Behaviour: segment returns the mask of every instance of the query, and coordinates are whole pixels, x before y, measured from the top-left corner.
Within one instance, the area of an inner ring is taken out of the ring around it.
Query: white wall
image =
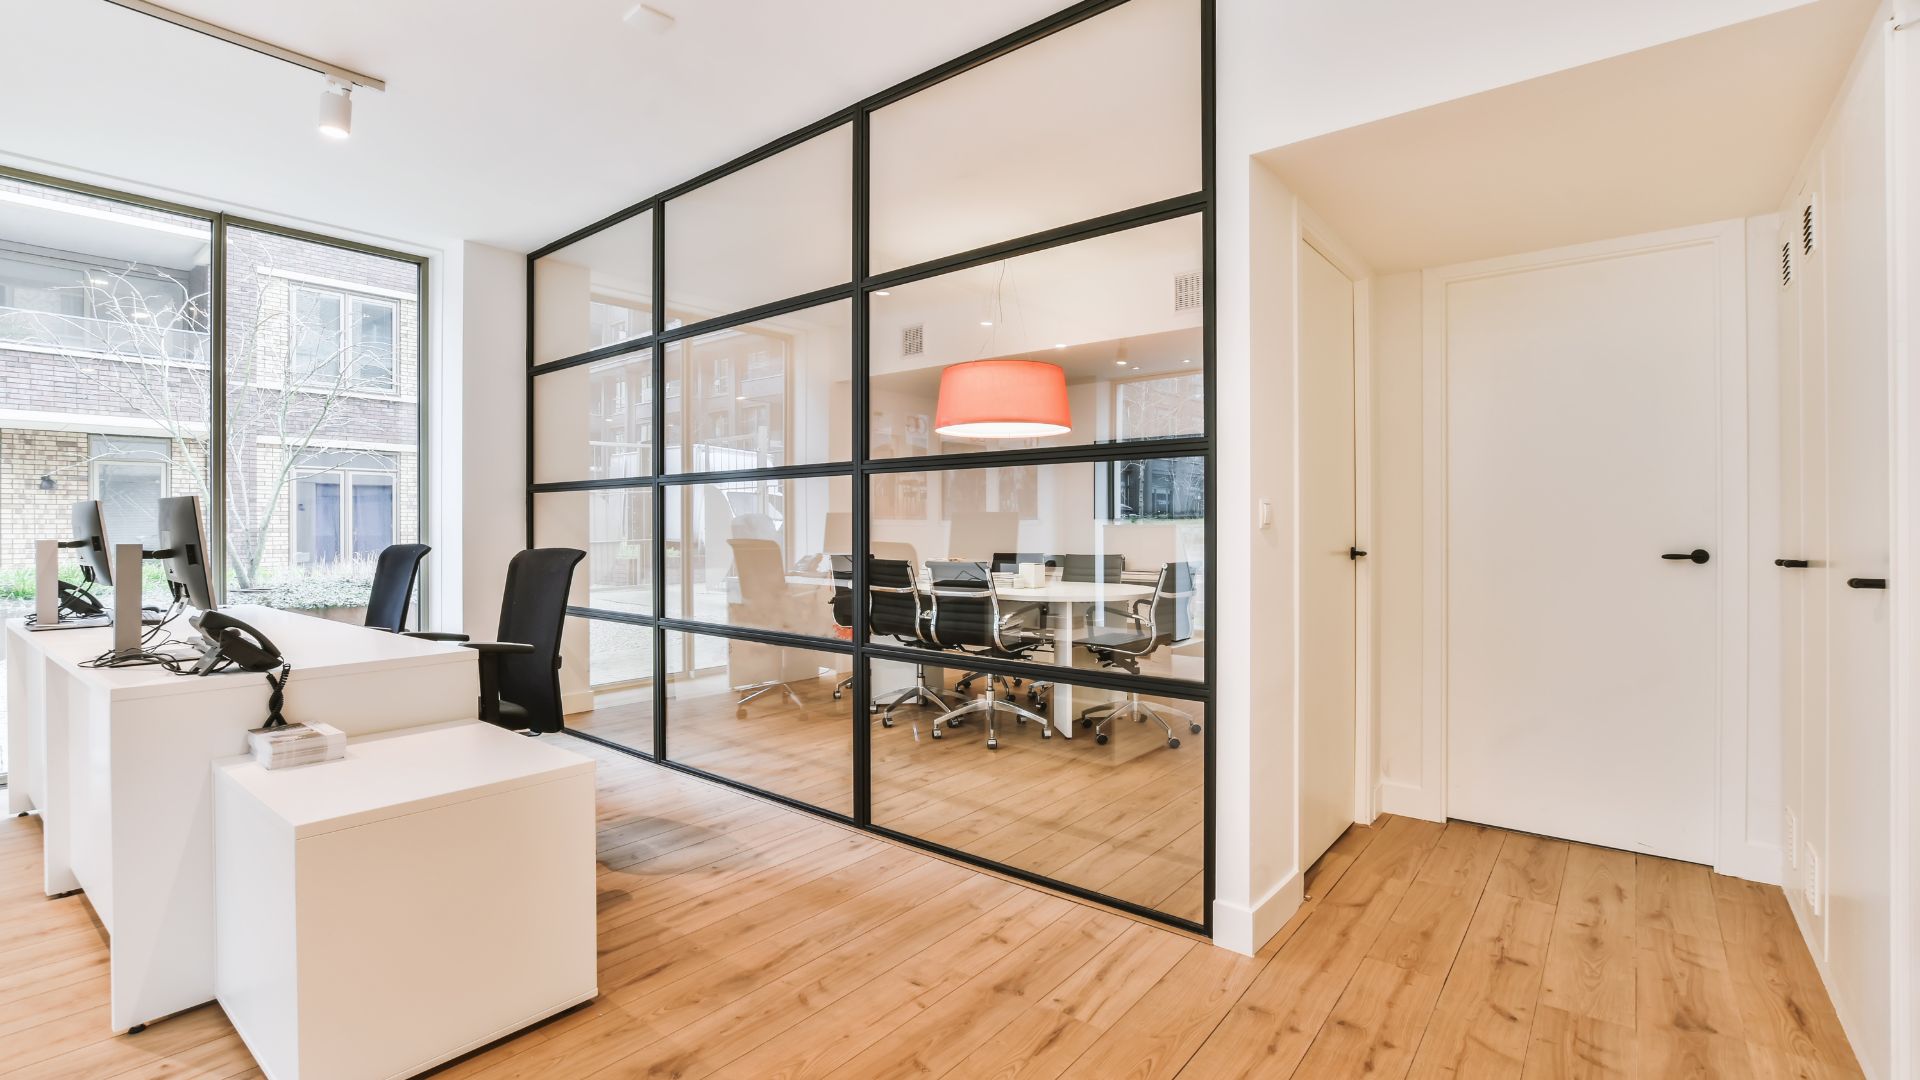
[[[1894,808],[1892,957],[1895,975],[1890,1014],[1903,1022],[1895,1029],[1892,1076],[1920,1076],[1920,906],[1920,787],[1920,664],[1913,659],[1920,654],[1920,334],[1916,334],[1916,315],[1920,313],[1920,28],[1894,33],[1891,53],[1894,148],[1894,386],[1894,518],[1890,581],[1894,590],[1894,792],[1904,795],[1904,805]],[[1899,18],[1910,26],[1920,18],[1920,0],[1902,0],[1894,5]]]
[[[441,405],[452,417],[435,436],[444,461],[458,464],[458,476],[444,476],[434,495],[440,506],[457,507],[460,535],[437,534],[433,559],[442,560],[442,569],[456,565],[460,608],[433,628],[460,630],[483,640],[496,633],[507,562],[525,546],[525,255],[469,241],[444,260],[449,293],[458,299],[457,309],[450,299],[446,348],[459,358],[459,378],[443,380],[437,385]]]

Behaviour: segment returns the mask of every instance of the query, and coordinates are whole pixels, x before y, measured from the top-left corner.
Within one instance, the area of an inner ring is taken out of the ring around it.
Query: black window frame
[[[665,617],[667,488],[728,481],[850,476],[853,552],[870,549],[870,478],[892,474],[1080,462],[1123,463],[1179,457],[1203,460],[1205,521],[1204,634],[1213,642],[1217,624],[1216,299],[1214,0],[1196,0],[1200,22],[1200,190],[876,274],[869,270],[871,116],[886,106],[1131,1],[1085,0],[845,108],[529,252],[526,265],[526,545],[534,546],[534,498],[540,494],[619,488],[650,490],[653,497],[652,615],[569,606],[569,616],[652,628],[653,748],[644,751],[569,726],[570,735],[960,861],[1211,937],[1216,886],[1216,739],[1203,740],[1203,895],[1201,920],[1190,920],[877,825],[871,819],[870,660],[925,662],[926,652],[867,638],[865,605],[855,603],[851,641]],[[1189,215],[1199,215],[1202,235],[1204,432],[1192,437],[893,458],[870,456],[869,305],[873,291]],[[666,472],[666,356],[670,344],[843,299],[852,301],[852,461],[719,472]],[[666,640],[675,631],[849,656],[852,660],[853,814],[843,815],[671,758],[669,737]],[[849,123],[852,127],[852,280],[708,319],[669,326],[666,309],[666,214],[669,201]],[[646,349],[652,349],[653,467],[648,476],[535,483],[535,382],[543,375]],[[652,333],[543,363],[535,363],[536,263],[600,231],[652,212]],[[1069,678],[1076,685],[1165,696],[1193,703],[1214,722],[1217,649],[1207,648],[1201,682],[1076,668]],[[1046,663],[969,657],[969,669],[1040,679],[1059,678],[1061,669]],[[865,595],[865,559],[853,559],[853,595]]]

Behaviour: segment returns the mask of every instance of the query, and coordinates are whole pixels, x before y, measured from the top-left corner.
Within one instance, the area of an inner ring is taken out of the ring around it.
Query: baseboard
[[[1730,850],[1721,852],[1714,866],[1715,873],[1774,886],[1782,886],[1784,881],[1783,866],[1783,852],[1778,845],[1748,842],[1744,844],[1729,845]]]
[[[1431,791],[1426,787],[1391,781],[1383,781],[1379,784],[1377,803],[1381,813],[1439,822],[1444,822],[1445,818],[1437,792]]]
[[[579,690],[562,693],[562,709],[564,714],[571,715],[575,713],[589,711],[594,708],[595,696],[592,690]]]
[[[1806,944],[1829,1001],[1833,1008],[1855,1057],[1856,1062],[1866,1080],[1883,1080],[1876,1070],[1874,1063],[1863,1055],[1859,1027],[1849,1019],[1847,1002],[1838,994],[1823,951],[1815,947],[1814,938],[1798,904],[1790,903],[1788,907],[1798,933]]]
[[[1303,900],[1303,875],[1295,872],[1273,888],[1250,908],[1219,899],[1214,902],[1213,941],[1217,946],[1251,956],[1280,930],[1299,908]]]

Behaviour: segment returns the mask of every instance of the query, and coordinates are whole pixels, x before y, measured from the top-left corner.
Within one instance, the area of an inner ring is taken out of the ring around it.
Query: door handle
[[[1709,562],[1710,554],[1704,549],[1696,549],[1687,553],[1666,553],[1661,556],[1664,560],[1679,561],[1690,561],[1696,564],[1703,564]]]
[[[1777,567],[1786,568],[1808,568],[1810,564],[1809,560],[1799,559],[1777,559],[1773,561]]]
[[[1349,556],[1352,561],[1367,556],[1368,552],[1356,547],[1350,547],[1349,552]]]
[[[1887,588],[1887,581],[1883,578],[1848,578],[1846,584],[1849,588],[1858,589],[1878,589],[1883,590]]]

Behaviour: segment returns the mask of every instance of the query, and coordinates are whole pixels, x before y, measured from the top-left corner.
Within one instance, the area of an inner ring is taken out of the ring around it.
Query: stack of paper
[[[272,769],[318,763],[344,757],[345,735],[337,729],[324,723],[294,724],[250,730],[248,737],[249,747],[254,758],[263,768]]]

